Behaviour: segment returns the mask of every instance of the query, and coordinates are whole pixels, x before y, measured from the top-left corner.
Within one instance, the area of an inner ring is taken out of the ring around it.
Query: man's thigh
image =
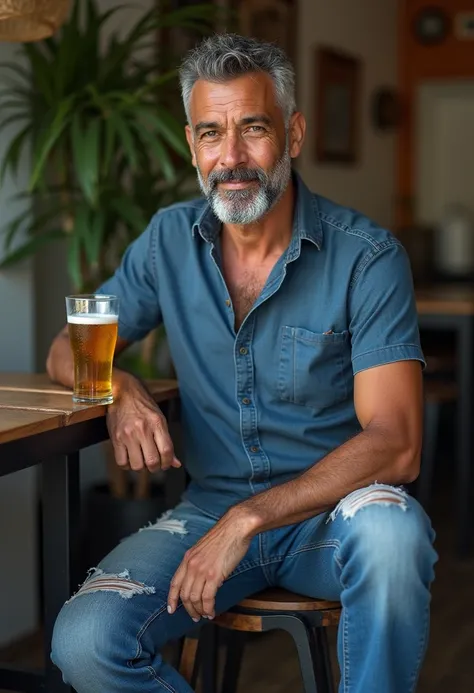
[[[144,649],[150,652],[160,648],[165,642],[182,636],[196,626],[180,602],[176,612],[170,616],[167,612],[167,600],[171,581],[187,550],[197,543],[200,538],[214,526],[216,520],[204,513],[188,502],[183,502],[154,523],[122,541],[91,573],[79,590],[64,607],[58,620],[61,624],[66,620],[69,626],[96,627],[97,617],[106,620],[110,628],[119,630],[125,639],[137,643],[137,651]],[[257,560],[248,560],[253,550],[251,546],[239,573],[227,580],[217,594],[216,605],[217,612],[222,612],[248,595],[265,587],[265,578]]]
[[[309,596],[333,600],[340,599],[344,581],[368,570],[372,575],[380,577],[382,583],[386,573],[399,574],[400,584],[412,568],[428,574],[436,557],[432,545],[434,535],[429,518],[417,501],[398,488],[380,484],[375,484],[346,496],[332,513],[325,513],[289,528],[285,535],[276,538],[278,542],[278,552],[282,558],[275,566],[274,582],[280,586]]]

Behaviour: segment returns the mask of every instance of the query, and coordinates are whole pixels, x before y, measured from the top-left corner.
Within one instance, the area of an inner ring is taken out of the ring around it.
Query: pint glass
[[[67,316],[69,335],[74,364],[74,380],[73,401],[78,403],[101,404],[108,404],[113,401],[112,388],[112,368],[118,330],[118,298],[110,295],[91,295],[66,296]]]

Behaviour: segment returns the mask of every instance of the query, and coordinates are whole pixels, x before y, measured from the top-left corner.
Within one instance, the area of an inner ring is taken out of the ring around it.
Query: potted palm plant
[[[100,13],[95,0],[76,0],[69,19],[54,37],[19,46],[24,61],[0,66],[8,77],[7,88],[0,95],[0,136],[11,123],[19,123],[19,131],[9,144],[0,167],[0,186],[7,171],[14,175],[23,149],[32,148],[32,165],[28,189],[21,193],[29,203],[29,208],[14,219],[5,229],[3,258],[0,269],[12,266],[54,240],[64,243],[67,249],[68,271],[73,292],[91,292],[114,271],[125,248],[144,229],[155,210],[187,196],[186,187],[192,171],[182,123],[177,120],[172,105],[178,88],[176,71],[160,69],[160,57],[154,50],[160,32],[180,29],[198,37],[208,32],[215,18],[215,10],[209,5],[193,5],[172,11],[148,11],[120,35],[108,31],[107,25],[114,15],[123,11],[122,5]],[[134,484],[136,498],[130,498],[129,487],[111,458],[109,449],[109,484],[104,488],[91,491],[91,513],[113,518],[109,529],[118,536],[108,536],[103,526],[102,541],[111,544],[129,531],[136,525],[156,515],[156,504],[149,481]],[[158,331],[145,343],[142,353],[124,357],[127,365],[143,376],[157,377],[155,350]],[[169,63],[169,52],[161,60]],[[92,517],[91,527],[98,526]]]
[[[26,58],[29,70],[16,63],[0,66],[11,75],[1,96],[0,133],[12,122],[21,124],[20,130],[10,143],[0,167],[0,186],[7,170],[14,174],[23,148],[33,145],[32,168],[28,189],[23,193],[32,203],[29,209],[10,222],[4,237],[5,255],[0,268],[5,268],[34,253],[44,244],[60,238],[68,245],[68,272],[75,290],[85,290],[95,286],[112,272],[123,250],[159,207],[179,199],[190,172],[189,156],[182,126],[166,105],[171,91],[177,89],[176,70],[159,71],[159,58],[150,50],[159,30],[171,26],[205,33],[210,27],[211,8],[207,5],[194,5],[163,13],[153,10],[146,13],[120,38],[114,32],[106,39],[104,29],[112,16],[124,10],[120,6],[99,14],[95,0],[76,0],[70,19],[55,36],[36,43],[23,43],[18,51]]]

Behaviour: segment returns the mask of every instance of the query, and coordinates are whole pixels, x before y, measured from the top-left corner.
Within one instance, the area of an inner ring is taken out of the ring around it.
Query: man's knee
[[[73,604],[66,604],[62,609],[56,621],[53,634],[51,653],[51,658],[54,663],[61,671],[65,681],[76,684],[86,672],[91,672],[98,657],[104,658],[104,646],[107,642],[105,630],[109,628],[106,616],[97,609],[90,609],[83,603],[83,609],[78,608]]]
[[[123,667],[136,655],[137,641],[136,636],[137,628],[133,618],[134,605],[133,600],[139,595],[148,595],[154,593],[154,589],[131,579],[128,573],[108,574],[96,569],[78,591],[63,607],[57,619],[53,634],[51,659],[62,672],[65,680],[73,685],[79,681],[83,690],[88,679],[98,681],[103,679],[111,667]]]
[[[429,520],[421,508],[403,489],[381,484],[375,484],[350,494],[341,501],[331,516],[332,521],[338,520],[344,522],[344,538],[341,544],[342,562],[359,561],[358,571],[363,570],[374,583],[380,584],[385,578],[391,581],[408,581],[422,577],[423,581],[430,582],[433,576],[433,566],[437,556],[432,546],[433,534]]]

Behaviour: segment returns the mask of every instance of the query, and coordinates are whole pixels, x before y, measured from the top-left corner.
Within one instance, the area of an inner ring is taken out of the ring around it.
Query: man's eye
[[[249,127],[249,130],[253,132],[261,132],[265,131],[265,128],[263,126],[257,125],[253,125]]]
[[[217,131],[213,130],[211,131],[207,131],[201,136],[204,138],[211,138],[216,136],[217,135]]]

